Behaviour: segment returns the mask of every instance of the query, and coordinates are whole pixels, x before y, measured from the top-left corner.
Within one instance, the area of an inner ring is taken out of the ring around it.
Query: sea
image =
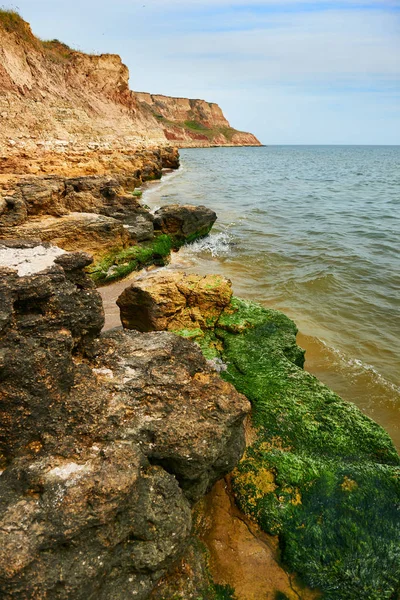
[[[146,189],[142,201],[153,209],[171,203],[206,205],[217,213],[218,219],[210,235],[182,249],[175,255],[169,268],[204,274],[219,273],[232,280],[234,294],[283,312],[295,321],[299,331],[298,342],[306,351],[306,368],[346,400],[352,402],[386,429],[399,449],[400,446],[400,146],[267,146],[265,147],[189,149],[181,150],[181,168]]]

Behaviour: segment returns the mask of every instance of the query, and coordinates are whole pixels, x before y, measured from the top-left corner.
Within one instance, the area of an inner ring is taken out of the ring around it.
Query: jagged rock
[[[152,214],[144,209],[138,209],[135,215],[130,216],[125,222],[127,223],[124,226],[129,234],[130,240],[138,242],[150,240],[154,237],[154,228],[153,224],[154,218]]]
[[[170,563],[174,561],[184,549],[191,527],[190,507],[174,477],[159,467],[150,465],[138,448],[124,441],[104,443],[98,441],[90,447],[69,458],[51,455],[27,461],[19,458],[0,478],[1,509],[0,556],[0,589],[2,598],[24,600],[35,598],[123,600],[133,597],[145,600]]]
[[[197,345],[167,332],[140,334],[135,332],[111,331],[101,337],[101,349],[97,358],[97,369],[101,368],[112,374],[112,379],[105,384],[115,396],[110,411],[110,417],[124,429],[123,437],[137,442],[152,462],[161,465],[169,472],[175,475],[188,498],[192,501],[199,499],[224,473],[229,472],[244,451],[243,419],[249,407],[247,400],[235,392],[233,386],[227,385],[206,362]]]
[[[197,329],[203,329],[214,325],[222,311],[229,305],[232,295],[231,282],[221,276],[215,275],[207,275],[203,277],[195,274],[186,275],[180,272],[157,272],[135,282],[124,290],[117,300],[120,311],[122,324],[126,328],[141,331],[161,331],[165,330],[174,331]]]
[[[177,148],[169,147],[161,148],[162,168],[173,169],[179,169],[180,163],[179,152]]]
[[[46,214],[56,216],[65,215],[68,211],[65,204],[65,188],[64,179],[54,176],[52,177],[28,179],[17,186],[19,190],[27,208],[27,214],[31,216]]]
[[[6,196],[2,198],[0,196],[0,227],[12,227],[24,223],[27,218],[27,209],[26,204],[19,193],[15,193],[14,195]]]
[[[104,317],[101,300],[92,283],[82,271],[82,267],[90,263],[92,259],[87,255],[80,253],[64,256],[49,250],[50,263],[43,264],[43,246],[27,245],[22,244],[18,254],[14,244],[2,250],[2,263],[27,272],[27,262],[30,266],[29,275],[20,277],[16,270],[0,269],[0,334],[1,362],[0,381],[1,395],[0,408],[2,424],[0,432],[0,456],[11,457],[47,434],[56,435],[71,418],[71,406],[67,408],[62,399],[69,393],[74,382],[72,352],[79,350],[83,352],[90,347],[95,337],[99,335],[104,322]],[[75,405],[75,419],[81,419],[81,408]]]
[[[195,344],[167,332],[142,334],[116,330],[100,336],[103,315],[100,297],[83,270],[91,259],[84,253],[53,253],[45,270],[31,258],[38,245],[9,243],[10,263],[16,269],[0,268],[0,459],[3,470],[0,477],[0,597],[10,600],[53,598],[69,600],[147,598],[157,582],[182,553],[191,535],[191,505],[219,478],[233,468],[244,449],[243,419],[249,408],[248,401],[210,367]],[[19,262],[13,259],[16,249],[25,250],[31,261],[30,275],[18,276]]]
[[[78,212],[69,214],[59,218],[53,217],[45,217],[33,219],[19,226],[0,228],[0,239],[29,238],[37,238],[44,242],[50,242],[68,251],[81,250],[90,252],[96,255],[102,255],[110,248],[126,246],[130,236],[121,222],[99,214]]]
[[[179,240],[186,241],[207,235],[211,229],[217,218],[216,213],[210,209],[204,206],[180,205],[168,205],[161,208],[155,212],[154,228],[172,236]]]

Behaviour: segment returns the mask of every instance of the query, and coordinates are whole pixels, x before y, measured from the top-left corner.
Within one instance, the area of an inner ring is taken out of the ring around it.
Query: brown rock
[[[166,234],[173,236],[176,240],[189,241],[207,235],[211,229],[217,218],[216,213],[205,206],[181,205],[168,205],[161,208],[155,212],[154,225],[154,229]]]
[[[136,281],[124,290],[117,300],[117,304],[120,309],[122,325],[126,328],[141,331],[176,331],[184,329],[205,329],[215,324],[222,311],[229,303],[232,296],[231,282],[223,277],[216,275],[201,276],[193,274],[189,275],[179,272],[167,272],[154,273],[141,280]]]
[[[140,333],[114,330],[99,337],[103,319],[100,297],[83,270],[90,258],[84,253],[68,254],[49,248],[50,256],[43,269],[42,244],[9,242],[9,268],[0,269],[0,467],[0,597],[10,600],[56,598],[61,600],[94,598],[124,600],[129,596],[145,600],[160,578],[183,553],[191,532],[190,503],[198,499],[216,480],[234,468],[244,449],[243,419],[249,409],[249,402],[209,366],[196,345],[168,332]]]
[[[129,235],[121,222],[111,218],[92,213],[71,213],[60,218],[52,217],[43,217],[30,220],[20,226],[0,228],[0,239],[29,238],[35,238],[45,242],[50,242],[66,250],[81,250],[89,252],[96,256],[100,256],[110,249],[116,247],[123,247],[128,243]]]

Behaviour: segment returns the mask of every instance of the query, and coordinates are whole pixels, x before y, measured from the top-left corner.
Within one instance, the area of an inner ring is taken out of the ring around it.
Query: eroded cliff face
[[[129,72],[119,56],[110,54],[92,56],[72,50],[58,41],[42,42],[33,35],[29,25],[16,17],[10,22],[0,19],[0,150],[2,155],[13,148],[23,148],[30,151],[40,148],[103,146],[128,148],[142,144],[163,145],[172,140],[180,146],[239,145],[260,145],[256,137],[232,129],[217,105],[198,100],[175,98],[132,92],[129,88]]]

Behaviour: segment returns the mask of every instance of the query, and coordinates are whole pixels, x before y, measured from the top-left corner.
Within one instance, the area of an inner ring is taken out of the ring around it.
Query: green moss
[[[209,234],[211,230],[213,225],[208,225],[201,228],[192,234],[189,235],[183,239],[173,238],[173,245],[174,249],[178,249],[184,245],[193,243],[199,239],[205,237]]]
[[[223,585],[215,584],[215,600],[235,600],[236,596],[235,595],[235,590],[229,585]]]
[[[351,600],[362,598],[373,600],[393,598],[400,582],[400,530],[398,526],[400,487],[399,458],[387,433],[352,404],[345,402],[310,374],[303,370],[304,352],[296,346],[296,326],[283,314],[235,298],[220,318],[215,329],[196,339],[208,359],[218,354],[229,367],[222,376],[248,397],[252,403],[257,439],[247,450],[233,477],[233,488],[240,508],[257,521],[264,531],[279,535],[283,559],[291,570],[298,572],[308,586],[321,589],[326,599]]]
[[[168,262],[172,246],[172,241],[169,235],[161,235],[150,242],[139,245],[132,246],[126,249],[116,249],[111,251],[96,263],[87,269],[89,274],[97,285],[104,285],[120,279],[128,275],[134,271],[153,264],[162,266]]]
[[[195,120],[189,120],[184,122],[185,127],[196,131],[200,131],[208,129],[206,126],[199,122]]]
[[[132,196],[137,198],[141,198],[143,194],[143,191],[138,189],[135,189],[135,190],[131,192]]]

